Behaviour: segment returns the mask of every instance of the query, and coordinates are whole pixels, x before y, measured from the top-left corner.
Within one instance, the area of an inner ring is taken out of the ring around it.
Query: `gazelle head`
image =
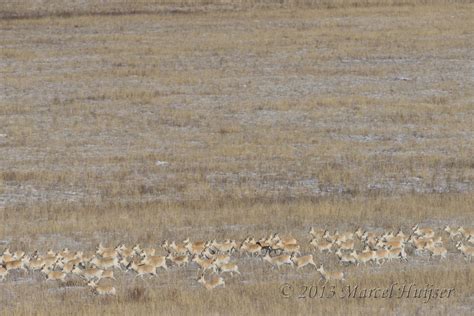
[[[206,282],[204,278],[204,273],[202,273],[198,279],[198,282],[202,284],[205,284]]]
[[[322,273],[324,273],[324,269],[323,264],[320,264],[318,268],[319,269],[315,269],[319,272]]]

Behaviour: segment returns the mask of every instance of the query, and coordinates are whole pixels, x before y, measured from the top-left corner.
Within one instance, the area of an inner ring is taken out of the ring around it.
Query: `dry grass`
[[[419,222],[437,225],[474,223],[474,141],[472,125],[474,117],[472,63],[474,18],[471,1],[284,1],[278,5],[251,0],[238,2],[222,1],[169,1],[111,2],[100,6],[94,1],[81,1],[65,10],[58,0],[39,7],[28,1],[7,2],[0,10],[0,158],[0,241],[25,250],[65,247],[92,249],[98,242],[156,244],[163,239],[236,237],[275,231],[299,233],[312,224],[352,228],[359,225],[393,228]],[[461,294],[447,305],[404,302],[339,301],[317,302],[281,301],[276,291],[283,280],[278,277],[243,285],[237,282],[211,294],[168,279],[161,291],[141,284],[121,284],[117,298],[103,300],[82,289],[59,288],[55,285],[11,283],[2,284],[1,309],[28,315],[37,307],[40,314],[90,313],[125,314],[227,312],[240,314],[338,311],[342,314],[379,311],[382,306],[388,314],[447,313],[446,306],[454,306],[459,315],[473,307],[472,266],[454,262],[447,271],[445,266],[387,270],[375,277],[369,269],[350,280],[373,285],[400,278],[415,282],[437,282],[441,287],[455,284]]]

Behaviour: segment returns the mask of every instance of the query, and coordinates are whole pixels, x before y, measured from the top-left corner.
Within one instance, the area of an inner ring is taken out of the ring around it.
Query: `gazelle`
[[[412,227],[412,229],[413,233],[419,236],[422,236],[426,238],[430,238],[434,237],[435,233],[433,229],[431,228],[419,228],[418,224]]]
[[[166,270],[168,269],[165,256],[160,256],[155,255],[151,256],[147,256],[142,262],[142,263],[147,264],[154,266],[156,268],[160,267]]]
[[[325,251],[332,252],[331,248],[332,248],[333,243],[328,241],[324,239],[318,240],[315,238],[310,241],[310,244],[321,252],[321,253]]]
[[[237,245],[235,240],[227,240],[221,243],[220,243],[215,240],[214,239],[211,243],[211,246],[219,252],[223,253],[227,253],[231,252],[236,249],[237,249]]]
[[[321,264],[317,271],[321,273],[322,277],[324,278],[326,282],[334,280],[337,281],[345,281],[344,277],[344,273],[341,271],[325,271],[325,270],[322,264]]]
[[[189,238],[188,238],[187,242],[185,245],[185,246],[191,255],[200,255],[206,248],[206,242],[204,241],[189,242]]]
[[[474,256],[474,247],[464,245],[462,242],[458,242],[458,243],[456,246],[464,255],[466,259],[467,260],[471,261],[473,256]]]
[[[275,266],[279,269],[281,265],[288,264],[291,266],[293,266],[293,262],[290,255],[285,255],[287,254],[276,256],[277,257],[272,257],[267,253],[262,259],[270,263],[274,266]]]
[[[280,241],[280,242],[277,243],[276,246],[277,249],[281,249],[283,252],[290,253],[300,254],[300,246],[297,244],[289,243],[291,244],[284,243]]]
[[[290,235],[280,238],[278,234],[275,234],[273,238],[273,241],[276,243],[280,242],[284,244],[298,244],[298,242],[295,238]]]
[[[118,253],[119,252],[115,249],[105,249],[101,254],[102,258],[116,258]]]
[[[98,243],[100,244],[98,245],[96,253],[100,255],[103,255],[104,252],[114,252],[115,250],[115,248],[113,247],[104,247],[102,243]]]
[[[175,263],[178,267],[186,265],[189,261],[188,255],[178,255],[168,254],[166,258]]]
[[[225,283],[223,278],[216,275],[215,275],[209,280],[205,280],[204,275],[205,274],[201,274],[200,279],[199,277],[198,282],[202,284],[207,290],[211,290],[219,286],[221,286],[225,287]]]
[[[173,241],[169,246],[169,250],[170,248],[172,253],[173,252],[176,254],[182,255],[186,254],[188,249],[184,243],[178,243],[177,245],[175,241]]]
[[[355,265],[356,261],[357,263],[356,258],[355,258],[351,255],[350,254],[346,254],[342,253],[341,249],[338,249],[338,251],[336,253],[340,260],[340,264],[344,264],[347,263],[349,264],[354,263]]]
[[[474,236],[471,236],[468,240],[467,238],[467,242],[473,244],[474,244]]]
[[[355,244],[353,239],[348,239],[345,241],[338,240],[335,244],[339,246],[339,249],[344,250],[353,250]]]
[[[96,268],[89,268],[82,270],[78,267],[76,266],[72,271],[73,273],[77,275],[82,276],[87,280],[89,281],[95,278],[96,279],[100,279],[103,273],[103,270]]]
[[[17,260],[9,261],[4,264],[6,270],[14,270],[19,269],[26,270],[25,265],[25,261],[24,259],[22,260]]]
[[[113,286],[107,285],[98,285],[93,281],[91,281],[87,284],[99,295],[116,295],[116,290]]]
[[[426,247],[429,247],[435,243],[431,240],[433,239],[420,238],[416,238],[416,237],[412,235],[409,239],[408,242],[411,242],[415,249],[415,253],[417,253],[417,254],[422,250],[426,249]]]
[[[337,241],[339,241],[343,243],[347,241],[353,240],[354,236],[354,233],[352,232],[342,232],[344,233],[339,233],[339,235],[337,239]]]
[[[142,251],[142,255],[144,255],[146,257],[154,256],[156,252],[156,249],[155,248],[147,247],[149,248],[144,248]]]
[[[313,255],[308,255],[297,257],[293,254],[291,257],[291,259],[294,263],[296,265],[297,269],[303,268],[303,267],[308,265],[312,265],[316,268],[316,264],[315,264],[313,259]]]
[[[456,236],[462,235],[460,234],[462,233],[458,231],[458,229],[451,228],[448,224],[444,229],[444,231],[448,233],[451,240],[454,240]]]
[[[213,272],[216,272],[216,266],[214,263],[214,259],[212,258],[200,258],[199,256],[195,255],[194,254],[192,261],[197,263],[200,267],[204,271],[211,269],[215,271]]]
[[[374,260],[377,264],[381,264],[386,260],[388,260],[389,254],[389,250],[385,249],[379,249],[374,252]]]
[[[212,259],[214,259],[214,264],[218,267],[219,267],[230,262],[230,256],[226,254],[217,254],[213,256]]]
[[[448,250],[444,247],[442,246],[438,246],[432,245],[425,248],[430,252],[430,257],[438,256],[442,259],[446,259],[447,251]]]
[[[388,249],[393,248],[400,248],[404,246],[403,242],[401,241],[388,241],[382,242],[384,241],[380,240],[379,241],[376,245],[376,246],[381,248],[383,247]]]
[[[460,228],[459,226],[458,232],[462,234],[465,238],[469,238],[473,236],[474,236],[474,228],[464,228],[462,225]]]
[[[241,247],[240,250],[241,252],[245,252],[251,255],[251,256],[256,255],[257,255],[261,252],[262,248],[259,244],[244,242]]]
[[[63,266],[62,271],[66,273],[71,273],[73,269],[75,266],[76,265],[72,262],[68,262]]]
[[[361,229],[363,228],[358,227],[356,231],[355,230],[354,235],[360,240],[361,240],[363,235],[364,235],[365,232]]]
[[[120,269],[120,266],[117,257],[111,258],[99,258],[95,257],[89,262],[92,264],[98,267],[99,268],[106,270],[114,267]]]
[[[44,269],[41,271],[47,275],[47,280],[58,280],[64,282],[67,274],[61,271],[51,271],[48,269]]]
[[[119,246],[117,250],[118,250],[119,254],[124,258],[133,256],[134,252],[133,248],[128,248],[123,244]]]
[[[1,266],[0,267],[0,277],[2,280],[3,281],[6,277],[8,274],[8,270]]]
[[[226,263],[219,267],[220,272],[223,273],[227,272],[231,273],[231,276],[233,276],[233,273],[239,274],[239,275],[241,274],[236,263]]]
[[[43,268],[44,264],[44,263],[43,259],[38,258],[36,259],[32,259],[27,257],[25,257],[29,259],[28,262],[27,267],[32,271],[40,270]]]
[[[25,254],[25,252],[23,251],[16,251],[13,255],[13,256],[16,260],[20,260]]]
[[[391,261],[394,259],[398,259],[407,261],[407,255],[404,248],[392,248],[388,250],[388,254],[387,258],[390,262]]]
[[[316,230],[312,227],[311,227],[309,232],[312,237],[315,238],[322,238],[323,236],[326,232],[326,230],[324,229],[320,229]]]
[[[149,274],[153,276],[156,276],[156,269],[154,266],[147,264],[143,264],[137,265],[133,260],[131,263],[131,269],[132,269],[137,272],[136,278],[140,276],[142,277],[147,274]]]
[[[102,274],[99,279],[99,280],[104,279],[111,279],[116,280],[113,273],[113,270],[104,270],[102,273]]]
[[[357,264],[361,263],[365,264],[368,262],[369,262],[374,259],[374,252],[372,251],[367,251],[358,253],[357,254],[355,250],[350,254],[357,260]]]

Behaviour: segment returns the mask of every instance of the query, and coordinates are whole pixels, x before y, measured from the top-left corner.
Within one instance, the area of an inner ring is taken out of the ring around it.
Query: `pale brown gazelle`
[[[120,269],[120,267],[119,262],[117,257],[111,258],[101,258],[95,257],[89,262],[99,268],[106,270],[106,269],[115,268],[113,267]]]
[[[241,274],[238,268],[237,264],[232,262],[233,263],[228,263],[224,264],[218,268],[221,273],[231,273],[231,277],[235,273],[240,275]]]
[[[289,243],[291,244],[285,243],[284,243],[280,241],[276,244],[274,249],[279,249],[285,253],[289,253],[292,254],[294,253],[299,255],[300,253],[300,246],[297,244]]]
[[[458,232],[460,233],[467,239],[473,236],[474,236],[474,228],[464,228],[462,225],[460,228],[459,226]]]
[[[99,285],[94,282],[95,281],[90,281],[88,284],[94,291],[96,294],[101,295],[116,295],[116,291],[115,287],[108,285]]]
[[[374,258],[374,253],[373,251],[369,251],[357,253],[354,249],[351,254],[357,261],[357,266],[360,263],[366,264],[368,262],[372,261]]]
[[[295,238],[290,235],[279,238],[281,237],[276,233],[273,238],[272,240],[276,243],[280,242],[284,244],[298,244],[298,242]]]
[[[385,249],[377,249],[374,253],[374,261],[379,265],[383,263],[387,260],[388,260],[389,254],[389,250]]]
[[[272,267],[276,267],[275,266],[279,269],[281,265],[287,264],[291,266],[293,266],[293,262],[291,259],[291,255],[289,255],[285,254],[274,257],[272,257],[267,253],[262,259],[272,264]]]
[[[344,241],[340,240],[336,241],[336,245],[338,245],[340,250],[353,250],[355,245],[355,243],[353,239],[348,239]]]
[[[65,272],[59,271],[52,271],[46,268],[43,268],[42,272],[46,274],[47,276],[47,280],[49,281],[53,281],[57,280],[63,282],[64,282],[67,274]]]
[[[435,233],[433,229],[428,227],[423,228],[419,228],[418,224],[412,227],[412,229],[413,233],[419,236],[422,236],[426,238],[430,238],[434,237]]]
[[[219,252],[224,253],[229,253],[237,249],[237,245],[235,240],[227,240],[223,242],[218,242],[215,240],[213,240],[210,244],[210,246]]]
[[[150,257],[155,255],[156,251],[156,249],[151,247],[147,247],[147,248],[142,249],[141,254],[145,257]]]
[[[43,259],[38,258],[34,259],[28,257],[28,256],[24,257],[28,259],[28,262],[26,266],[32,271],[35,271],[40,270],[44,267],[44,263]]]
[[[456,237],[461,235],[461,232],[458,231],[458,229],[452,228],[448,225],[446,227],[445,225],[444,231],[448,233],[451,240],[454,240]]]
[[[446,248],[442,246],[431,245],[426,247],[426,248],[430,253],[430,258],[437,256],[439,256],[441,260],[442,259],[446,259],[447,251],[447,249]]]
[[[215,272],[216,272],[217,268],[215,264],[214,263],[214,259],[212,258],[200,258],[199,256],[195,255],[194,254],[192,261],[198,264],[199,267],[204,271],[208,270],[212,270]]]
[[[178,267],[185,266],[189,261],[188,255],[179,255],[169,254],[165,257],[169,260],[178,266]]]
[[[261,253],[262,247],[258,244],[248,242],[244,242],[241,246],[240,251],[249,254],[252,256],[257,255]]]
[[[388,255],[387,257],[388,261],[392,261],[394,259],[398,259],[406,261],[408,261],[407,259],[407,255],[404,248],[390,248],[392,249],[388,249]]]
[[[9,271],[12,270],[22,269],[22,270],[26,271],[25,264],[25,260],[12,260],[14,261],[9,261],[4,264],[5,269]]]
[[[100,255],[103,255],[104,252],[113,252],[117,249],[113,247],[106,247],[102,245],[104,244],[100,243],[99,244],[97,248],[96,253]]]
[[[331,253],[332,252],[331,248],[332,250],[333,243],[328,241],[324,239],[319,240],[315,238],[310,241],[310,244],[314,247],[319,250],[320,253],[327,251]]]
[[[462,242],[458,242],[458,243],[456,246],[463,254],[465,256],[466,260],[471,261],[473,256],[474,256],[474,247],[464,245]]]
[[[321,264],[317,271],[320,272],[325,281],[325,282],[332,281],[345,281],[344,274],[342,271],[325,271],[325,270],[322,264]]]
[[[174,253],[180,255],[184,255],[186,254],[188,249],[187,248],[185,243],[179,243],[177,244],[174,240],[169,246],[168,248],[172,251],[169,252]]]
[[[62,271],[66,273],[71,273],[75,266],[74,262],[68,262],[63,266]]]
[[[123,257],[121,258],[125,258],[133,256],[134,252],[133,247],[132,248],[128,248],[124,243],[117,248],[118,253]]]
[[[291,260],[293,261],[297,268],[298,269],[302,268],[308,265],[312,265],[316,268],[316,264],[314,262],[313,255],[306,255],[298,257],[297,257],[293,254],[292,253]]]
[[[363,235],[364,235],[365,231],[360,227],[358,227],[354,233],[355,236],[360,240],[361,240]]]
[[[225,287],[225,283],[223,278],[218,276],[219,275],[213,275],[213,277],[208,280],[205,280],[204,275],[205,274],[201,274],[200,279],[199,277],[198,282],[202,284],[207,290],[211,290],[219,286]]]
[[[211,257],[212,258],[214,259],[214,264],[218,267],[223,266],[221,265],[226,264],[230,262],[230,255],[223,253],[225,254],[217,254]]]
[[[147,256],[143,259],[142,263],[147,264],[154,266],[156,267],[154,268],[162,268],[166,270],[168,270],[168,267],[166,261],[166,257],[164,256],[152,255],[154,256]]]
[[[111,279],[116,280],[113,273],[115,271],[111,270],[104,270],[102,273],[102,274],[99,279],[99,281],[103,279]]]
[[[138,265],[133,261],[131,262],[131,266],[130,268],[136,272],[137,272],[136,278],[140,276],[143,278],[143,276],[148,274],[152,276],[156,276],[156,269],[154,266],[147,264],[142,264]]]
[[[352,263],[356,264],[357,263],[356,258],[349,254],[342,253],[341,249],[338,249],[338,251],[336,251],[336,255],[340,258],[339,259],[340,264],[350,264]]]
[[[8,274],[8,270],[5,268],[1,266],[0,267],[0,278],[3,280],[1,281],[5,280],[5,279]]]
[[[93,279],[100,279],[103,273],[103,270],[96,268],[87,268],[83,270],[76,266],[72,271],[72,273],[83,277],[87,280],[89,281]]]
[[[326,232],[326,229],[317,229],[317,230],[312,227],[311,227],[309,232],[312,237],[315,238],[319,239],[323,237]]]
[[[200,255],[207,247],[207,242],[203,241],[200,241],[190,242],[188,237],[185,241],[185,246],[191,255]]]
[[[415,249],[415,254],[419,254],[420,251],[425,249],[427,247],[434,245],[434,243],[432,239],[424,238],[420,238],[422,237],[416,238],[416,237],[412,235],[408,240],[409,243],[413,243],[412,244]]]

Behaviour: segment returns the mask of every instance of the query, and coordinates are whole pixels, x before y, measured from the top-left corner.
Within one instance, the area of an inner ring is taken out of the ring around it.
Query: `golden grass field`
[[[472,1],[345,0],[327,1],[201,1],[71,1],[7,1],[0,5],[0,249],[46,252],[49,248],[93,251],[99,242],[113,246],[122,243],[156,247],[164,240],[243,239],[249,235],[259,238],[272,233],[291,234],[301,240],[304,253],[310,253],[308,231],[310,226],[339,230],[374,229],[409,231],[415,223],[440,229],[445,225],[474,227],[474,7]],[[456,288],[456,295],[447,301],[340,299],[315,300],[283,299],[279,288],[284,282],[319,283],[320,274],[311,268],[274,270],[257,260],[246,259],[240,268],[243,275],[226,279],[226,286],[208,292],[197,283],[197,268],[176,269],[155,278],[135,279],[117,274],[117,296],[104,298],[93,295],[89,288],[72,279],[65,284],[46,282],[40,273],[15,273],[0,283],[0,314],[122,314],[127,315],[174,314],[326,314],[469,315],[474,307],[474,264],[465,261],[449,241],[447,261],[419,259],[376,266],[347,267],[348,283],[368,287],[387,286],[392,282],[426,284]],[[336,259],[314,252],[315,260],[339,269]]]

